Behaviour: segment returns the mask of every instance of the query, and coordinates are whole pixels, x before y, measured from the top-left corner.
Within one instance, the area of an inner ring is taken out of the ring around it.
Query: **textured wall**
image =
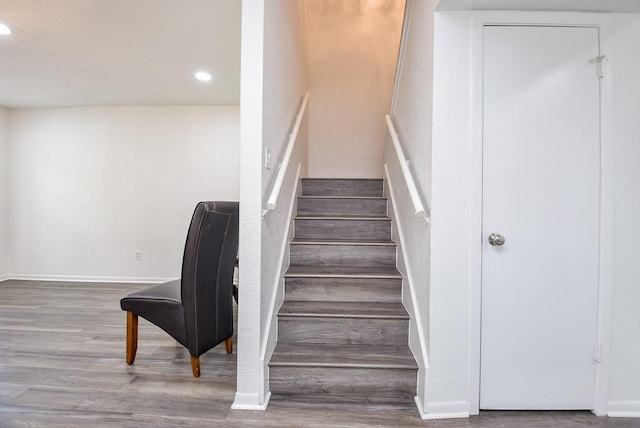
[[[20,277],[151,280],[179,276],[185,236],[193,209],[199,200],[237,200],[239,191],[238,169],[239,119],[237,106],[223,107],[112,107],[49,109],[22,109],[10,111],[10,195],[9,214],[12,248],[12,275]],[[142,260],[136,261],[136,250],[142,251]]]
[[[263,208],[272,189],[279,163],[283,158],[295,120],[305,94],[309,89],[307,62],[306,15],[303,3],[286,0],[269,1],[265,8],[263,131],[263,148],[268,147],[272,154],[272,169],[263,168]],[[309,110],[304,116],[281,190],[276,209],[268,213],[263,220],[262,235],[261,308],[262,343],[261,356],[264,367],[264,385],[268,385],[268,362],[276,340],[275,314],[282,301],[284,292],[282,275],[289,264],[287,248],[292,213],[290,209],[295,199],[297,184],[296,176],[297,168],[301,164],[301,175],[306,176],[308,144],[308,124]]]
[[[392,117],[401,141],[406,158],[410,161],[412,170],[418,189],[430,205],[431,199],[431,156],[433,88],[433,34],[434,8],[438,1],[430,0],[414,0],[408,2],[407,7],[411,9],[410,21],[405,24],[405,45],[402,49],[401,66],[396,84],[392,110]]]
[[[9,214],[8,199],[9,185],[8,136],[9,136],[8,121],[9,113],[7,109],[0,107],[0,279],[10,273],[10,266],[11,262],[10,257],[9,228]]]
[[[615,175],[614,182],[614,229],[613,306],[611,348],[611,366],[609,390],[610,411],[629,411],[640,417],[640,220],[640,123],[638,119],[640,115],[640,59],[637,48],[637,42],[640,38],[640,14],[628,15],[616,15],[611,33],[614,52],[605,52],[610,58],[614,92]]]
[[[268,341],[273,339],[275,332],[270,330],[272,306],[276,301],[279,281],[278,270],[282,263],[280,250],[286,239],[291,193],[296,183],[293,178],[299,162],[306,171],[307,131],[305,122],[282,189],[277,207],[263,219],[262,214],[277,171],[277,166],[283,155],[296,113],[308,88],[303,3],[284,0],[243,2],[242,19],[241,164],[240,269],[240,301],[238,327],[239,346],[238,351],[238,375],[237,390],[233,408],[242,409],[264,409],[267,404],[268,370],[263,354]],[[265,147],[272,152],[272,170],[265,169],[263,162]]]
[[[309,58],[311,94],[310,114],[309,173],[313,177],[382,177],[382,162],[385,133],[384,115],[389,112],[404,8],[404,0],[308,0],[309,16]]]
[[[270,149],[272,154],[272,169],[262,168],[263,207],[265,206],[277,174],[279,170],[277,166],[283,158],[296,117],[305,94],[309,90],[307,65],[305,13],[302,3],[285,0],[269,1],[265,11],[263,129],[263,147]],[[277,276],[281,262],[281,244],[290,219],[289,208],[293,189],[296,183],[294,178],[298,163],[303,165],[303,176],[306,171],[308,142],[307,111],[304,123],[299,132],[297,141],[290,162],[287,177],[282,187],[277,207],[266,216],[263,222],[262,237],[262,326],[267,325],[269,313],[268,309],[278,280]]]
[[[433,79],[433,11],[437,1],[409,0],[407,6],[398,77],[396,81],[391,116],[420,194],[424,203],[430,203],[431,185],[431,158]],[[416,216],[401,172],[399,163],[391,142],[387,143],[384,160],[389,172],[389,186],[393,189],[395,206],[393,212],[397,226],[396,242],[402,238],[401,269],[407,281],[403,290],[403,301],[414,319],[419,319],[421,324],[413,327],[422,330],[423,340],[428,341],[430,240],[430,231],[426,222]],[[418,379],[418,396],[423,408],[425,404],[426,380],[423,369]],[[418,333],[412,330],[410,345],[415,355],[421,355]],[[427,365],[427,356],[423,355],[420,363],[421,369]],[[413,285],[413,294],[408,287],[408,281]]]
[[[237,390],[233,408],[259,408],[264,402],[264,390],[260,360],[261,328],[260,322],[261,294],[261,259],[262,159],[263,59],[264,1],[243,2],[242,8],[241,55],[241,91],[240,168],[240,234],[239,251],[240,263],[239,280],[240,284],[238,318]]]
[[[432,153],[432,193],[431,262],[430,285],[430,367],[427,380],[427,412],[432,413],[459,413],[468,409],[469,319],[469,160],[470,56],[469,13],[436,13],[435,20],[433,132]]]

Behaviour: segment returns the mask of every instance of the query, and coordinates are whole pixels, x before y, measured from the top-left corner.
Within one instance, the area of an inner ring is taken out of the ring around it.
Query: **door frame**
[[[469,300],[469,414],[478,414],[480,409],[480,366],[481,320],[482,253],[482,202],[483,100],[483,31],[485,25],[523,25],[581,27],[598,27],[601,55],[607,55],[611,50],[606,41],[607,19],[604,14],[563,12],[472,12],[471,17],[471,82],[469,185],[470,189],[469,214],[469,281],[470,289]],[[609,358],[611,327],[611,314],[613,263],[613,224],[614,168],[612,74],[612,62],[604,61],[605,77],[600,80],[600,114],[601,118],[600,137],[600,227],[598,311],[597,341],[600,345],[600,363],[596,365],[595,409],[591,409],[596,415],[603,416],[608,412]]]

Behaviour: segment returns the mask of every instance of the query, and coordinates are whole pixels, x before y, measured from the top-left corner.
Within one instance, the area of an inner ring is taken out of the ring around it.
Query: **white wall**
[[[263,193],[262,152],[263,148],[262,133],[263,124],[264,28],[265,1],[242,2],[241,59],[241,89],[240,114],[241,118],[240,139],[240,201],[239,282],[241,286],[239,292],[238,323],[237,381],[235,398],[232,408],[241,409],[265,409],[267,400],[264,376],[264,369],[260,361],[261,353],[261,297],[262,219],[261,215]]]
[[[391,116],[417,186],[424,202],[430,204],[431,182],[431,156],[433,80],[433,12],[437,1],[408,0],[405,16],[404,31],[400,55],[400,61],[393,102]],[[414,214],[413,206],[400,169],[400,165],[392,145],[387,143],[384,160],[389,172],[388,185],[393,191],[392,199],[393,209],[391,213],[397,226],[394,238],[402,246],[399,255],[399,267],[405,278],[403,290],[403,302],[411,315],[410,346],[419,363],[417,396],[423,409],[426,404],[426,372],[428,364],[428,356],[425,348],[428,344],[430,237],[430,231],[426,222]]]
[[[424,197],[429,205],[431,201],[431,146],[433,91],[433,32],[434,8],[438,2],[434,0],[409,0],[406,8],[411,10],[410,21],[405,23],[405,45],[401,54],[399,74],[396,83],[394,98],[392,108],[392,118],[406,157],[411,163],[410,167],[419,191]]]
[[[382,154],[385,137],[384,115],[389,113],[405,0],[308,0],[309,16],[309,54],[311,98],[310,113],[309,174],[313,177],[382,177]]]
[[[472,46],[472,21],[478,13],[464,12],[437,12],[435,18],[434,85],[434,116],[432,174],[432,212],[430,318],[430,365],[427,384],[428,411],[443,414],[473,409],[473,401],[477,396],[477,384],[471,372],[479,365],[476,349],[479,344],[470,332],[478,327],[472,313],[478,300],[470,278],[477,278],[479,273],[473,243],[480,239],[476,234],[481,215],[477,208],[481,187],[477,180],[478,168],[474,160],[478,155],[475,122],[470,113],[478,101],[471,98],[474,83],[473,64],[477,63]],[[640,180],[640,149],[637,143],[640,130],[636,118],[640,116],[640,86],[636,78],[640,72],[640,59],[637,53],[637,41],[640,36],[640,17],[636,15],[573,14],[570,19],[572,23],[583,19],[587,24],[602,23],[602,42],[611,72],[605,79],[609,79],[605,98],[611,100],[613,130],[608,130],[606,135],[615,137],[605,143],[613,146],[615,154],[614,168],[613,271],[611,334],[611,348],[602,364],[609,364],[608,402],[604,404],[610,415],[640,415],[640,290],[638,286],[640,250],[640,195],[637,184]],[[519,21],[529,16],[532,22],[540,23],[550,19],[557,24],[569,19],[567,15],[542,13],[535,15],[517,14]],[[491,23],[499,13],[493,12]]]
[[[640,57],[638,53],[638,41],[640,37],[640,14],[614,15],[611,34],[612,52],[605,52],[610,58],[615,101],[614,114],[615,153],[614,204],[614,228],[613,305],[609,394],[609,414],[630,415],[640,416],[640,220],[640,123],[638,119],[640,115]]]
[[[470,274],[469,253],[469,209],[470,187],[469,176],[470,124],[470,58],[471,54],[469,13],[436,13],[434,36],[434,84],[431,199],[432,203],[430,297],[430,326],[429,367],[427,382],[427,412],[434,415],[463,414],[468,411],[469,377],[469,278]]]
[[[304,96],[309,89],[309,75],[307,66],[306,13],[304,3],[287,0],[269,0],[265,9],[263,129],[263,147],[269,147],[275,159],[272,169],[263,168],[263,207],[270,194],[278,170],[276,166],[284,155],[295,120]],[[289,263],[288,252],[289,230],[292,214],[292,209],[298,192],[297,166],[301,165],[301,176],[307,175],[308,136],[308,111],[302,123],[276,208],[265,216],[262,229],[261,322],[263,329],[262,357],[265,370],[265,384],[268,379],[267,365],[274,347],[276,338],[276,312],[282,302],[284,293],[283,274]]]
[[[215,107],[113,107],[10,110],[10,193],[9,214],[12,248],[12,277],[31,278],[117,280],[150,280],[179,277],[184,242],[191,214],[199,200],[239,200],[239,110],[237,106]],[[142,250],[142,260],[135,261],[135,250]]]
[[[262,213],[277,173],[276,167],[282,158],[298,110],[308,87],[305,11],[303,2],[292,2],[288,0],[262,0],[243,3],[242,30],[241,154],[240,283],[238,334],[239,340],[237,389],[233,409],[264,409],[268,403],[268,361],[275,342],[275,314],[282,299],[282,274],[288,263],[286,252],[290,218],[296,191],[298,165],[301,165],[301,174],[305,174],[308,142],[306,118],[303,123],[275,210],[271,211],[263,218]],[[263,164],[263,154],[266,147],[272,152],[272,169],[266,169]]]
[[[9,132],[8,123],[9,113],[7,109],[0,107],[0,281],[10,273],[10,267],[11,263],[10,258],[9,225],[8,197],[9,187],[9,171],[8,152],[9,140],[8,142]]]

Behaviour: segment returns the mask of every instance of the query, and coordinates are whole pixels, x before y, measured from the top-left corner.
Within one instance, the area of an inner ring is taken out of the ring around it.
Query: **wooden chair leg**
[[[132,312],[127,311],[127,319],[126,342],[126,361],[130,366],[134,362],[137,350],[138,332],[138,316]]]
[[[225,339],[225,343],[226,351],[227,354],[231,354],[233,350],[233,344],[232,337],[228,337],[230,338]]]
[[[197,378],[200,377],[200,362],[199,357],[195,357],[191,356],[191,363],[193,376]]]

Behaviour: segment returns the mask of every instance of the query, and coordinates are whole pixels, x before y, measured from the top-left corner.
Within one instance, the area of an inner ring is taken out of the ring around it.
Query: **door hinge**
[[[601,343],[596,343],[594,347],[594,360],[598,363],[602,362],[601,361],[602,346]]]
[[[604,77],[605,76],[604,65],[604,61],[606,60],[606,56],[604,55],[600,55],[590,60],[591,63],[595,63],[597,67],[597,77],[600,79]]]

